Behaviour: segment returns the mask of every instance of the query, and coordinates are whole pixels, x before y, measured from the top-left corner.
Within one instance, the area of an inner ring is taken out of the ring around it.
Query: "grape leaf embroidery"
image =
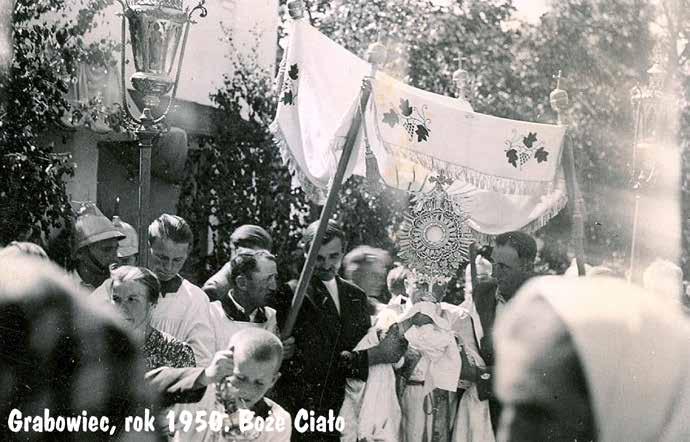
[[[511,149],[507,151],[506,152],[506,157],[508,158],[508,162],[512,165],[517,168],[518,155],[516,150],[515,149]]]
[[[399,118],[397,113],[392,108],[389,112],[385,113],[384,114],[383,118],[383,122],[390,125],[391,128],[395,127],[399,122]]]
[[[409,100],[401,98],[398,108],[392,105],[389,110],[383,114],[382,122],[393,128],[400,124],[406,132],[411,143],[415,141],[419,143],[429,140],[431,130],[430,127],[431,120],[424,115],[427,107],[425,104],[420,110],[418,107],[411,105]]]
[[[418,137],[418,142],[426,141],[428,138],[429,134],[429,130],[424,125],[418,124],[417,126],[416,133]]]
[[[298,78],[299,71],[298,66],[297,64],[292,64],[288,72],[288,74],[291,79],[296,81]]]
[[[529,132],[525,135],[519,135],[514,128],[511,138],[505,141],[506,146],[505,151],[507,162],[515,168],[520,170],[531,160],[535,158],[537,165],[548,161],[549,152],[546,149],[545,143],[538,138],[538,133],[534,132]]]
[[[297,63],[291,65],[288,71],[288,74],[283,84],[281,97],[280,100],[283,104],[288,105],[294,105],[297,97],[297,81],[299,78],[299,69]]]
[[[292,105],[294,104],[293,99],[294,98],[291,90],[286,90],[283,94],[281,99],[282,103],[288,105]]]
[[[528,148],[532,148],[534,144],[537,140],[537,134],[532,132],[529,132],[527,136],[523,138],[523,144]]]
[[[535,152],[535,158],[537,159],[537,163],[547,162],[549,153],[542,147]]]
[[[409,100],[405,99],[401,99],[400,102],[400,108],[401,114],[405,117],[409,117],[412,113],[413,109],[411,108],[409,104]]]

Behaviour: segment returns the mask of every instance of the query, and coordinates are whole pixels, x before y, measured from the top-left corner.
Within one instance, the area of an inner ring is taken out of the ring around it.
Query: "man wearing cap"
[[[232,268],[231,264],[232,260],[237,254],[239,249],[244,249],[259,250],[264,249],[270,251],[272,247],[272,239],[266,230],[259,226],[246,224],[239,227],[233,232],[230,238],[230,260],[215,274],[207,280],[203,287],[204,292],[208,295],[210,301],[221,301],[226,298],[231,288],[231,276]]]
[[[138,236],[135,229],[128,223],[121,220],[119,216],[113,216],[113,226],[126,237],[119,241],[117,252],[118,261],[120,265],[127,265],[136,266],[138,259]]]
[[[73,274],[76,281],[85,289],[92,291],[103,283],[110,275],[110,265],[117,261],[118,241],[126,236],[115,228],[112,222],[92,203],[85,203],[80,209],[74,226],[75,232],[75,252],[76,264]]]

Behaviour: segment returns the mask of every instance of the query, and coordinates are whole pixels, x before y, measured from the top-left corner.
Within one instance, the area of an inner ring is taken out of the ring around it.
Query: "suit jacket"
[[[206,387],[195,387],[194,384],[201,375],[205,368],[199,367],[178,368],[164,367],[160,367],[146,372],[145,378],[154,389],[160,396],[161,407],[167,407],[179,403],[194,403],[199,402],[204,395]]]
[[[496,430],[499,422],[500,413],[501,409],[500,404],[495,397],[493,391],[493,377],[495,360],[492,333],[496,315],[496,309],[497,303],[496,294],[497,286],[494,279],[480,283],[473,291],[473,299],[480,319],[483,332],[483,336],[479,343],[479,352],[487,367],[479,368],[479,378],[477,382],[477,389],[479,400],[488,400],[493,429]]]
[[[368,361],[365,353],[341,355],[345,351],[351,352],[364,336],[370,326],[367,298],[364,292],[357,286],[337,276],[337,283],[341,313],[339,315],[328,291],[322,282],[316,278],[312,279],[296,322],[292,335],[295,339],[295,353],[293,358],[284,362],[281,368],[282,375],[276,386],[277,402],[284,406],[293,416],[301,408],[314,411],[318,415],[328,416],[328,411],[332,410],[337,415],[344,399],[346,378],[354,377],[365,380],[368,373]],[[289,308],[288,302],[274,305],[278,308],[280,326],[284,322]]]

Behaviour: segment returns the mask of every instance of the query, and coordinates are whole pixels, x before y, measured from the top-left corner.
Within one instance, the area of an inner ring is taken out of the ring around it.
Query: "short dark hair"
[[[230,263],[231,270],[230,277],[230,283],[234,288],[235,284],[236,278],[241,275],[247,276],[257,269],[257,259],[260,257],[275,261],[275,257],[269,251],[262,249],[258,250],[245,250],[233,257]]]
[[[329,219],[327,225],[323,239],[321,244],[327,244],[335,238],[341,239],[343,251],[346,247],[346,238],[345,233],[335,220]],[[319,221],[315,221],[308,226],[304,231],[302,239],[300,243],[305,252],[308,251],[315,236],[319,225]]]
[[[231,245],[236,249],[239,248],[259,249],[272,250],[272,239],[269,233],[261,227],[256,225],[246,224],[235,229],[231,235],[230,240]]]
[[[155,304],[157,303],[161,290],[160,282],[154,273],[147,269],[142,267],[130,266],[120,266],[111,270],[111,288],[116,284],[121,284],[127,282],[137,282],[143,285],[147,290],[147,298],[150,303]]]
[[[535,261],[537,252],[537,246],[536,242],[532,236],[520,231],[511,231],[498,235],[495,240],[496,246],[509,246],[516,250],[519,259],[532,263]]]
[[[179,216],[167,214],[163,214],[152,222],[148,228],[148,242],[151,246],[155,239],[168,239],[177,244],[193,244],[193,233],[187,222]]]
[[[255,361],[260,362],[269,362],[273,361],[275,365],[275,372],[279,371],[283,358],[283,347],[280,339],[272,333],[264,329],[251,327],[242,329],[233,335],[229,343],[229,348],[233,348],[235,352],[243,354]]]

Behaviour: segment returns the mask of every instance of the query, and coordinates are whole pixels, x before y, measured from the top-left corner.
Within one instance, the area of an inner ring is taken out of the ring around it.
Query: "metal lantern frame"
[[[637,85],[631,90],[630,99],[633,110],[634,126],[632,151],[631,174],[632,186],[634,193],[634,199],[633,219],[628,280],[633,280],[637,250],[637,235],[641,192],[655,181],[656,175],[656,163],[642,165],[639,157],[640,148],[651,149],[654,145],[662,142],[656,132],[664,115],[664,83],[666,79],[666,73],[657,62],[647,71],[648,81],[646,85]]]
[[[167,131],[165,120],[172,107],[177,93],[186,46],[193,15],[198,12],[200,18],[206,17],[208,12],[205,6],[205,0],[199,0],[195,6],[183,8],[183,0],[117,0],[122,7],[121,40],[121,81],[122,105],[128,122],[134,125],[139,148],[139,188],[138,211],[139,249],[139,264],[146,267],[148,263],[147,229],[148,225],[148,209],[150,202],[151,156],[154,142],[161,134]],[[140,116],[135,116],[129,108],[125,75],[125,55],[127,44],[127,22],[129,22],[130,38],[135,71],[131,78],[132,85],[136,91],[143,95],[143,109]],[[160,115],[154,117],[154,109],[159,106],[161,97],[173,90],[166,107]],[[175,75],[171,77],[176,64]]]

